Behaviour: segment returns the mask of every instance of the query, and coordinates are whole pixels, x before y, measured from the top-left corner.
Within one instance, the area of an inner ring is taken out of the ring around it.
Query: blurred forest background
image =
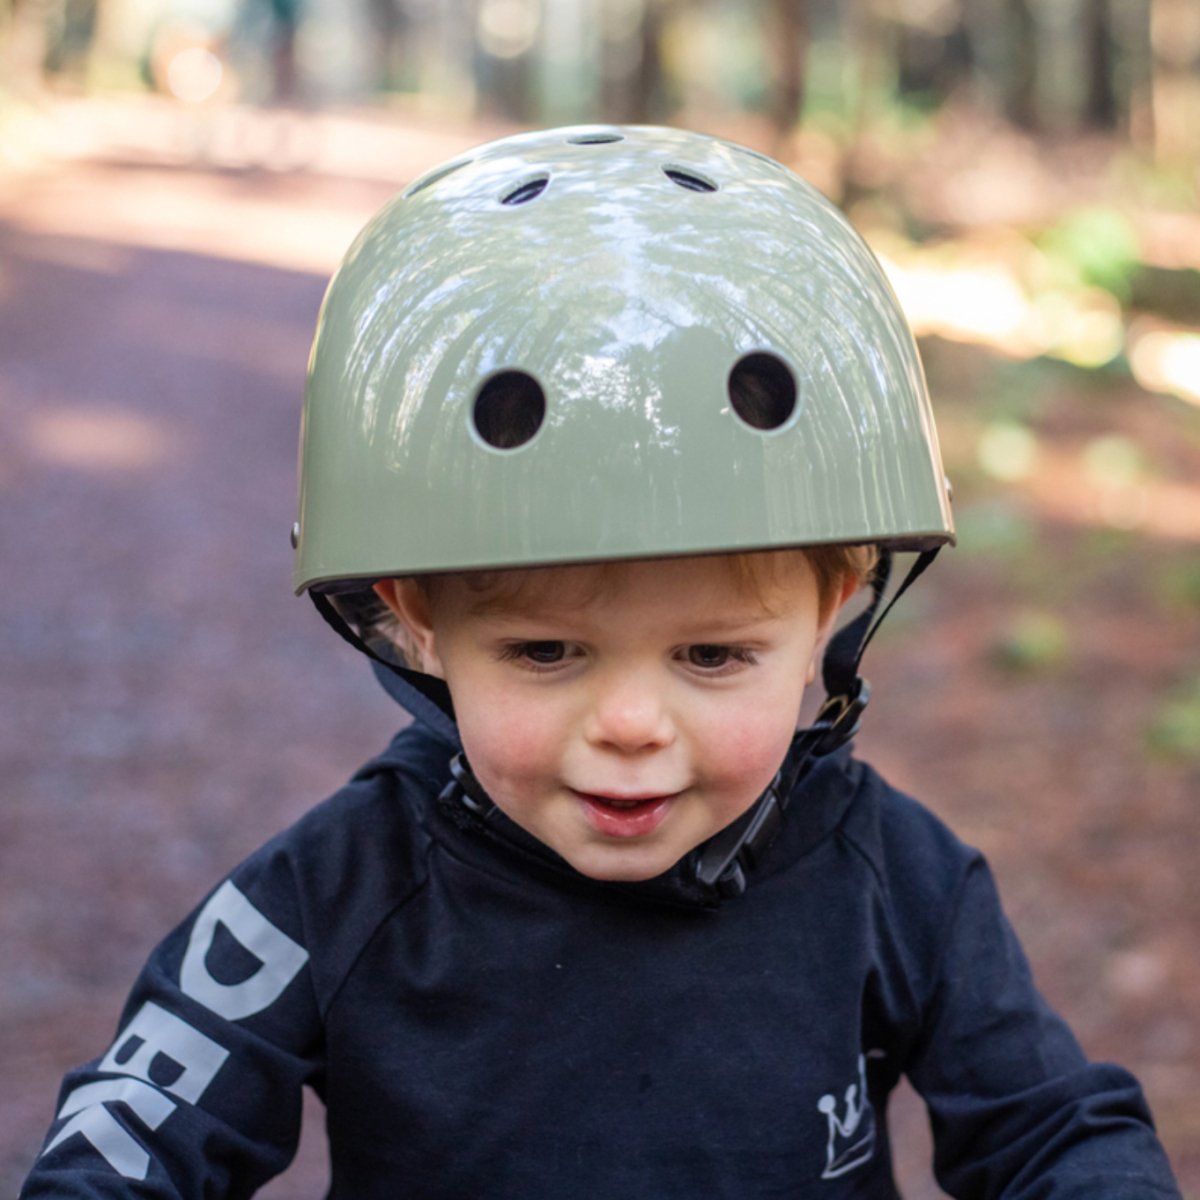
[[[153,942],[241,857],[339,783],[396,723],[365,671],[288,592],[296,430],[308,339],[327,276],[369,213],[418,173],[492,135],[550,123],[650,121],[721,133],[780,157],[844,207],[880,257],[921,340],[954,493],[960,543],[890,619],[867,663],[876,692],[861,749],[989,854],[1042,986],[1094,1055],[1123,1061],[1142,1078],[1189,1200],[1200,1200],[1200,370],[1200,2],[1188,0],[0,0],[0,811],[0,1056],[8,1071],[0,1112],[0,1189],[14,1190],[41,1142],[62,1071],[107,1047],[125,989]],[[903,1099],[897,1109],[899,1175],[910,1200],[936,1197],[921,1114]],[[320,1136],[313,1133],[272,1200],[321,1194]]]

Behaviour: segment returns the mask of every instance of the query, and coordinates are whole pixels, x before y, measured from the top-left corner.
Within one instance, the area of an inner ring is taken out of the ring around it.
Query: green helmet
[[[367,224],[332,280],[323,304],[310,359],[301,442],[295,590],[353,592],[384,576],[838,543],[927,550],[954,539],[948,497],[924,377],[912,335],[879,265],[840,212],[783,166],[751,150],[705,135],[652,127],[575,127],[514,136],[490,143],[424,175]]]

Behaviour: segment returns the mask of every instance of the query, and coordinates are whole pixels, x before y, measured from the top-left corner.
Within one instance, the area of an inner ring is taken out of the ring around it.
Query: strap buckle
[[[820,757],[831,753],[853,738],[860,731],[862,715],[870,701],[871,689],[869,682],[861,677],[857,677],[850,691],[846,693],[827,697],[819,710],[813,723],[804,733],[806,751],[813,756]]]
[[[495,811],[495,805],[475,776],[464,756],[461,752],[455,754],[450,762],[451,780],[445,787],[439,797],[439,803],[448,803],[456,799],[461,806],[478,818],[488,820]]]
[[[747,887],[747,872],[756,866],[778,833],[782,820],[785,799],[781,793],[784,782],[782,769],[751,809],[730,827],[718,834],[705,846],[695,864],[694,877],[702,885],[716,889],[720,896],[727,898],[741,895]]]

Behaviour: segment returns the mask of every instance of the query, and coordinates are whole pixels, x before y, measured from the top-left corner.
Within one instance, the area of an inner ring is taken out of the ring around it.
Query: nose
[[[641,673],[618,676],[599,683],[585,722],[585,735],[590,743],[599,747],[631,753],[664,748],[675,740],[675,727],[665,698],[657,687]]]

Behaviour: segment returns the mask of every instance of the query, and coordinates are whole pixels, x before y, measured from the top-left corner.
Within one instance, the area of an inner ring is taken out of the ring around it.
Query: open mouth
[[[596,831],[608,837],[629,838],[644,836],[656,829],[665,818],[680,793],[624,796],[600,795],[575,791],[575,795],[579,801],[586,817]]]

